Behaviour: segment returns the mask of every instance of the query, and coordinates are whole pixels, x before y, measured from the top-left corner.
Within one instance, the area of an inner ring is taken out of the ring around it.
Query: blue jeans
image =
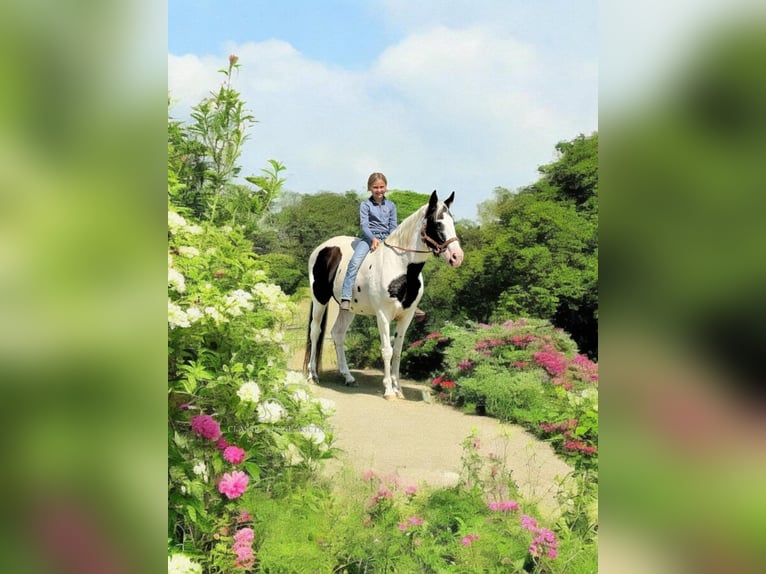
[[[353,254],[350,260],[344,280],[342,288],[341,299],[351,300],[352,296],[352,291],[356,276],[361,265],[364,259],[371,249],[371,245],[364,237],[358,241]]]

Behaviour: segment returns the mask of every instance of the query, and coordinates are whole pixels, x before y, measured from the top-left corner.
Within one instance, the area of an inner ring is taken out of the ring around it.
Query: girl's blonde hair
[[[387,180],[386,176],[382,173],[378,172],[374,172],[369,176],[368,180],[367,189],[369,190],[372,186],[375,181],[382,180],[387,186]]]

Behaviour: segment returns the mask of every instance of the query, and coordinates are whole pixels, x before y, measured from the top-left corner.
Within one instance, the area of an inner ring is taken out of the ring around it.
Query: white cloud
[[[257,173],[270,157],[286,164],[286,188],[298,192],[364,190],[368,173],[381,170],[388,175],[390,186],[426,193],[435,188],[442,193],[457,192],[453,209],[458,217],[475,218],[476,204],[491,197],[495,186],[514,188],[534,182],[538,165],[552,161],[556,142],[597,129],[596,61],[579,60],[569,53],[554,59],[542,50],[494,27],[475,24],[467,27],[423,26],[384,51],[368,69],[351,71],[309,60],[289,44],[279,40],[228,46],[228,52],[219,56],[168,56],[170,95],[178,102],[174,116],[183,118],[190,108],[223,80],[216,71],[226,65],[228,53],[237,53],[242,67],[234,83],[258,121],[252,129],[242,160],[244,174]]]

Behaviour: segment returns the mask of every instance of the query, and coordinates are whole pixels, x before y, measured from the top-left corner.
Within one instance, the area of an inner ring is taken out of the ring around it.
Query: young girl
[[[371,251],[375,251],[381,243],[398,225],[396,204],[384,197],[387,190],[387,179],[384,174],[376,172],[369,175],[367,188],[371,196],[360,204],[360,222],[362,233],[362,240],[357,243],[354,253],[349,263],[342,288],[340,309],[349,310],[351,296],[354,283],[359,267],[367,254]]]

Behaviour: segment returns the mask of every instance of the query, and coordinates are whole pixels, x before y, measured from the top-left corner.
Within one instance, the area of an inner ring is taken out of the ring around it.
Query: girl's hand
[[[380,242],[377,238],[372,238],[371,247],[371,251],[375,251],[378,246]]]

